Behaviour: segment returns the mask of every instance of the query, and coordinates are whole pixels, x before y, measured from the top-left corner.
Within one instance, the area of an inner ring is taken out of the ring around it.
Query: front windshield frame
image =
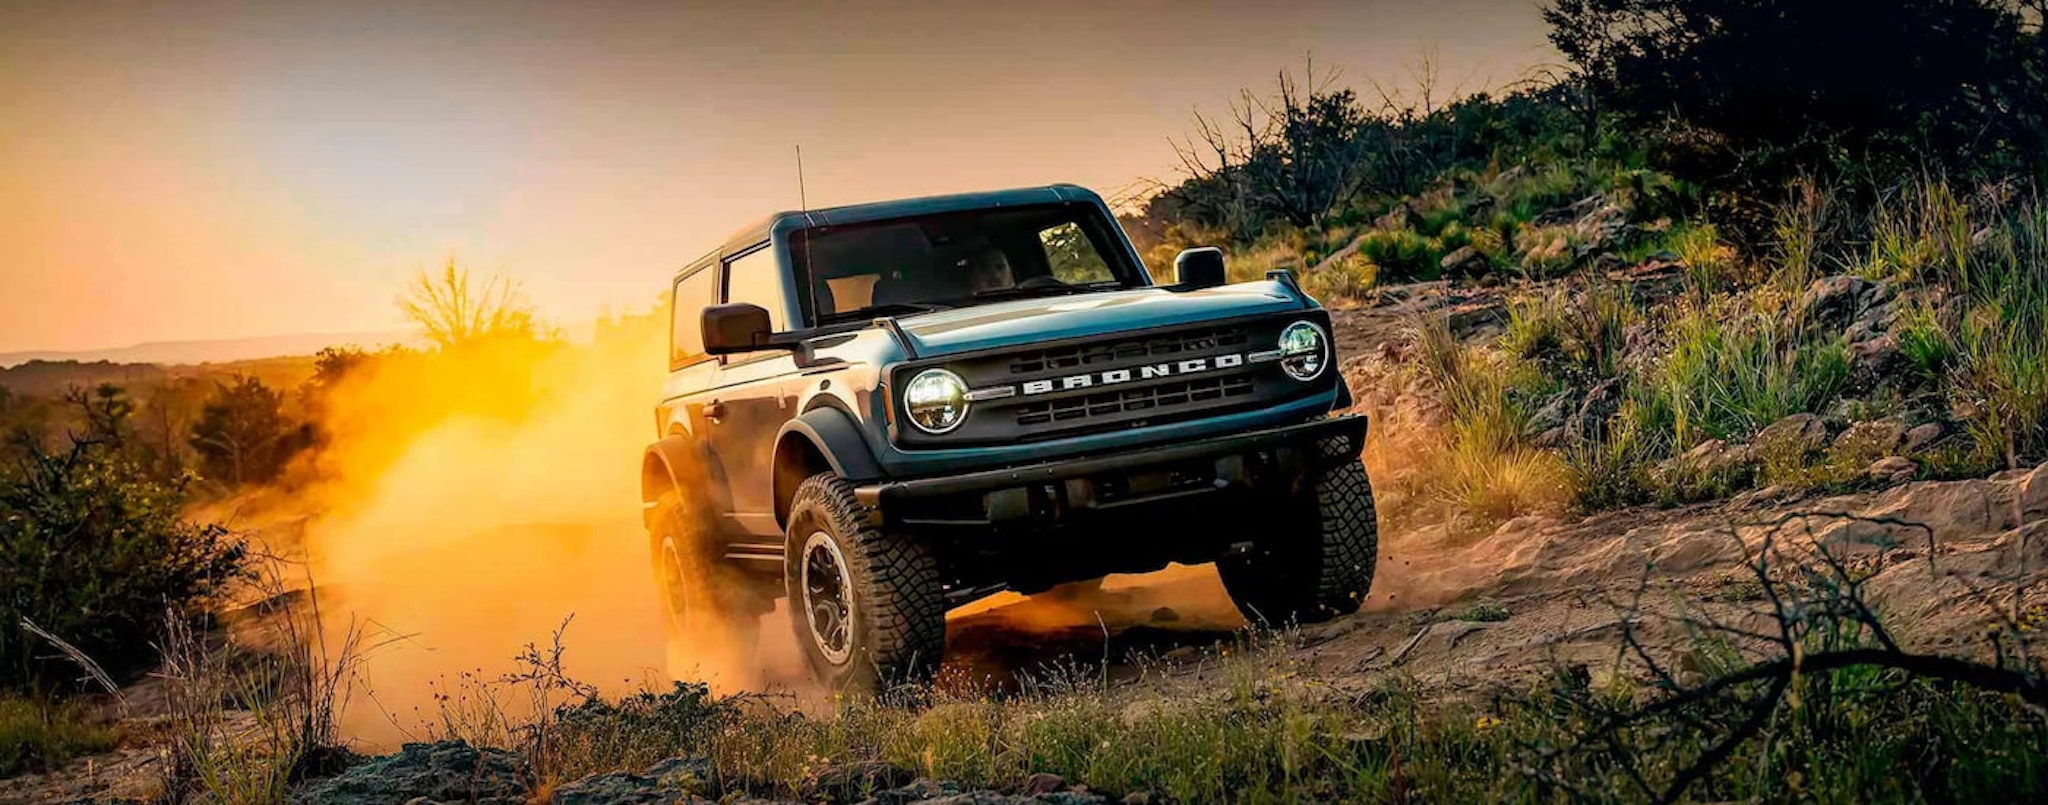
[[[792,230],[787,239],[794,283],[806,321],[814,328],[869,321],[883,315],[903,315],[1039,296],[1063,295],[1150,286],[1150,278],[1130,253],[1120,230],[1097,206],[1084,203],[1054,203],[983,208]],[[925,265],[879,267],[875,272],[830,270],[826,281],[874,277],[866,304],[855,307],[834,306],[821,315],[812,263],[817,251],[813,241],[860,231],[876,233],[885,228],[903,229],[914,226],[924,234],[929,253],[920,256]],[[1111,279],[1075,284],[1054,284],[1043,281],[1053,269],[1042,240],[1035,255],[1026,245],[1050,230],[1069,224],[1077,226]],[[986,292],[967,291],[964,279],[953,272],[971,270],[947,263],[965,252],[1000,250],[1012,273],[1010,286]],[[921,273],[924,279],[963,284],[945,293],[934,287],[908,298],[884,302],[873,297],[873,285],[881,283],[886,273],[892,283],[903,273]],[[987,225],[987,218],[1012,219]]]

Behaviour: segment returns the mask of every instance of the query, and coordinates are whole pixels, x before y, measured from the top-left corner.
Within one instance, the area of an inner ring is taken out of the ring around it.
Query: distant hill
[[[0,353],[0,368],[11,367],[32,361],[131,364],[186,364],[221,363],[279,356],[310,355],[327,346],[355,345],[368,348],[389,344],[404,344],[416,339],[409,331],[389,330],[336,333],[311,333],[229,339],[152,342],[117,348],[71,351],[29,351]]]
[[[314,357],[302,354],[235,361],[165,365],[161,364],[32,360],[26,363],[0,369],[0,387],[16,394],[54,398],[72,387],[89,388],[105,383],[122,386],[138,399],[145,399],[165,383],[188,378],[225,381],[239,375],[256,377],[274,388],[294,389],[314,374]]]

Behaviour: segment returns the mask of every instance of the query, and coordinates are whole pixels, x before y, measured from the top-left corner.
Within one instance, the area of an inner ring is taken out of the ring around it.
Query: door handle
[[[704,417],[714,424],[720,423],[726,412],[725,406],[720,402],[714,401],[705,405],[702,410]]]

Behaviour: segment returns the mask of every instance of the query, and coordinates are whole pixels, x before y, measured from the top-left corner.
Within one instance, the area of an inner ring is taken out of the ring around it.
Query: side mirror
[[[746,303],[728,303],[705,307],[702,312],[701,329],[705,352],[714,355],[741,353],[775,347],[772,343],[773,330],[768,312],[760,306]]]
[[[1215,247],[1201,247],[1182,250],[1175,259],[1175,271],[1180,286],[1190,290],[1214,287],[1226,284],[1227,280],[1223,251]]]

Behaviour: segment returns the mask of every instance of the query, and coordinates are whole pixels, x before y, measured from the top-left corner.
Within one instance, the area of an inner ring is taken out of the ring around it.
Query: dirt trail
[[[1764,605],[1743,563],[1776,522],[1796,524],[1777,533],[1780,544],[1822,545],[1869,575],[1868,594],[1900,623],[1911,624],[1906,640],[1923,649],[1972,654],[1984,649],[1979,638],[1997,615],[1991,604],[2027,612],[2048,605],[2048,467],[1985,479],[1907,484],[1876,493],[1777,501],[1754,498],[1668,510],[1629,510],[1578,521],[1524,517],[1480,538],[1455,541],[1429,529],[1387,536],[1374,590],[1361,614],[1302,630],[1292,658],[1338,690],[1368,688],[1394,672],[1443,691],[1475,690],[1544,674],[1560,662],[1585,665],[1600,674],[1616,667],[1625,606],[1637,603],[1638,635],[1660,649],[1682,650],[1689,640],[1676,618],[1708,612],[1726,620],[1761,611]],[[1088,662],[1110,659],[1112,676],[1128,676],[1161,658],[1170,661],[1208,647],[1229,646],[1239,625],[1207,567],[1121,578],[1091,599],[1067,602],[1009,597],[954,616],[952,664],[986,676],[1026,671],[1049,659]],[[2017,602],[1979,593],[2021,589]]]

